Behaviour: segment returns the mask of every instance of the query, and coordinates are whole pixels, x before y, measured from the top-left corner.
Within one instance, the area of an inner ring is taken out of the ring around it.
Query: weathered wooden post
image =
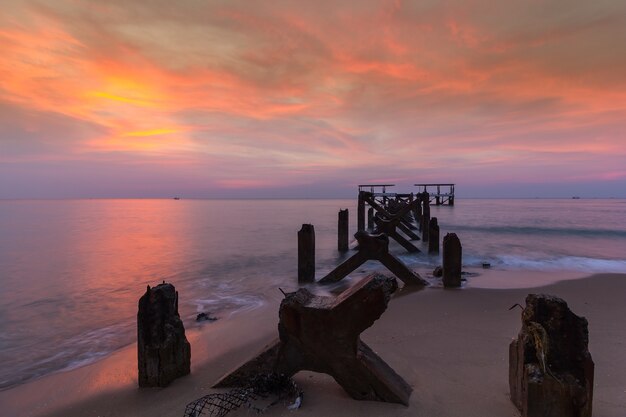
[[[365,229],[365,210],[364,191],[359,191],[358,197],[357,216],[357,231],[364,231]]]
[[[448,233],[443,239],[443,253],[442,257],[443,271],[443,281],[444,287],[461,287],[462,258],[462,248],[461,243],[458,237],[455,233]]]
[[[147,291],[140,299],[138,305],[137,323],[138,345],[138,383],[140,387],[164,387],[177,378],[190,373],[190,365],[191,349],[185,335],[185,330],[178,312],[178,294],[172,284],[164,282],[153,288],[147,287]]]
[[[429,245],[428,254],[439,254],[439,231],[440,231],[437,217],[430,218],[429,227]]]
[[[526,299],[526,306],[522,313],[522,326],[517,339],[513,340],[509,347],[509,380],[511,400],[520,411],[522,417],[591,417],[592,411],[594,373],[594,364],[588,349],[588,321],[583,317],[579,317],[570,310],[564,300],[553,296],[542,294],[529,294]]]
[[[370,207],[369,206],[367,213],[367,220],[368,230],[373,230],[375,226],[373,218],[374,218],[374,208]]]
[[[418,204],[415,205],[414,213],[415,221],[418,225],[419,231],[422,231],[422,194],[417,192],[416,197],[417,201],[418,199]]]
[[[454,206],[454,184],[451,184],[449,194],[450,192],[449,200],[448,204],[451,206]]]
[[[344,210],[340,210],[338,214],[338,249],[341,253],[349,250],[349,213],[348,208]]]
[[[298,233],[298,283],[309,283],[315,281],[315,235],[314,226],[310,224],[303,224],[301,229]]]
[[[429,239],[429,234],[430,212],[430,201],[429,203],[430,195],[425,191],[422,195],[423,209],[421,226],[422,236],[422,240],[426,243]]]

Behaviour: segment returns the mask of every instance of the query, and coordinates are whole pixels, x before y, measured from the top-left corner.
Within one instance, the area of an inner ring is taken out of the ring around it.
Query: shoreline
[[[520,329],[519,313],[507,309],[515,303],[523,304],[526,293],[545,292],[565,298],[574,313],[589,319],[590,348],[596,367],[594,414],[619,417],[626,406],[623,388],[626,384],[626,359],[621,358],[626,331],[615,318],[626,314],[622,301],[626,288],[626,274],[596,274],[582,278],[582,274],[514,272],[526,276],[523,288],[483,288],[491,280],[520,283],[520,277],[513,278],[510,271],[480,270],[481,275],[469,278],[469,283],[463,290],[445,290],[435,287],[394,295],[386,313],[361,337],[414,388],[409,407],[351,400],[329,376],[304,371],[293,378],[305,392],[305,401],[298,413],[304,415],[416,415],[421,416],[518,415],[508,397],[508,344]],[[0,402],[4,413],[17,417],[106,415],[169,416],[182,415],[186,404],[213,391],[209,388],[218,378],[263,348],[264,344],[275,338],[279,302],[278,298],[253,312],[208,324],[201,330],[187,332],[192,348],[192,374],[174,381],[168,388],[139,390],[136,385],[136,344],[131,345],[95,363],[76,369],[46,376],[25,384],[0,392]],[[268,410],[267,415],[286,415],[291,412],[279,404]],[[532,287],[533,282],[555,276],[560,282]]]

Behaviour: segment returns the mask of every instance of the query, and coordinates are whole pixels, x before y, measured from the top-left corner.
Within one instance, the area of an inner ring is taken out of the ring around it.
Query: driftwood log
[[[258,355],[218,381],[215,387],[245,386],[255,375],[273,372],[291,376],[303,369],[331,375],[353,399],[400,403],[407,406],[412,389],[405,381],[360,339],[360,334],[377,320],[385,310],[392,293],[398,288],[395,279],[376,274],[369,276],[336,297],[317,296],[304,289],[286,295],[279,309],[279,339],[269,345]]]

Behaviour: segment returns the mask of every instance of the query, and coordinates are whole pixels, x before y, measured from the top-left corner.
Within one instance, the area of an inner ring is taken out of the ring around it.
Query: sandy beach
[[[523,288],[486,289],[481,287],[499,277],[506,282],[507,271],[491,271],[471,279],[466,289],[450,290],[434,287],[417,292],[397,293],[380,319],[361,337],[414,388],[409,406],[352,400],[329,376],[306,372],[298,373],[294,379],[304,392],[303,407],[296,411],[289,410],[280,403],[265,412],[270,416],[296,415],[309,416],[465,416],[519,416],[509,398],[508,377],[508,345],[520,328],[520,310],[508,308],[517,303],[523,304],[527,293],[548,293],[564,298],[575,313],[589,320],[590,350],[596,366],[593,411],[594,416],[622,417],[626,408],[626,360],[623,355],[626,332],[622,319],[625,315],[626,274],[604,274],[578,279],[569,279],[541,287],[531,287],[546,273],[531,273]],[[278,300],[252,313],[209,324],[203,330],[187,332],[192,348],[192,373],[163,389],[137,389],[136,384],[136,346],[132,345],[92,365],[46,377],[0,393],[1,414],[8,416],[182,416],[187,403],[214,391],[210,387],[218,378],[251,356],[276,336]]]

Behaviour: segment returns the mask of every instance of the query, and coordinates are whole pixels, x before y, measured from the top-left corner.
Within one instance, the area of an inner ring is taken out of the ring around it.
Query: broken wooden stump
[[[303,224],[300,231],[298,231],[298,283],[309,283],[315,281],[315,235],[314,226],[310,224]]]
[[[338,251],[345,252],[349,250],[349,215],[348,208],[344,210],[340,210],[338,214]]]
[[[461,243],[458,237],[455,233],[448,233],[443,239],[443,252],[442,257],[443,279],[444,287],[461,287],[462,259],[462,248]]]
[[[358,232],[354,235],[357,241],[359,249],[357,253],[345,261],[324,277],[318,281],[322,284],[327,284],[339,281],[355,270],[364,263],[369,260],[378,260],[394,274],[398,278],[403,281],[406,285],[414,285],[427,286],[428,282],[422,279],[418,274],[411,270],[401,261],[389,252],[389,238],[384,234],[379,234],[373,235],[367,232]]]
[[[553,296],[541,294],[529,294],[526,299],[526,307],[522,313],[522,327],[517,339],[513,340],[509,347],[509,380],[511,400],[521,412],[522,417],[591,417],[592,411],[594,364],[588,349],[588,324],[586,319],[571,312],[564,300]]]
[[[439,254],[439,228],[437,216],[430,219],[429,226],[429,233],[428,254]]]
[[[353,399],[369,400],[408,404],[412,389],[403,379],[364,343],[360,339],[360,334],[374,323],[385,311],[391,295],[397,288],[396,280],[374,273],[336,297],[317,296],[303,288],[286,296],[281,303],[279,314],[279,340],[267,346],[264,351],[217,382],[216,387],[246,386],[251,376],[273,372],[291,376],[302,370],[307,370],[331,375]]]
[[[140,299],[138,305],[137,323],[138,345],[138,382],[140,387],[165,387],[175,379],[190,373],[190,363],[191,349],[185,335],[185,330],[178,312],[178,294],[173,285],[165,282],[153,288],[147,287],[147,291]]]

